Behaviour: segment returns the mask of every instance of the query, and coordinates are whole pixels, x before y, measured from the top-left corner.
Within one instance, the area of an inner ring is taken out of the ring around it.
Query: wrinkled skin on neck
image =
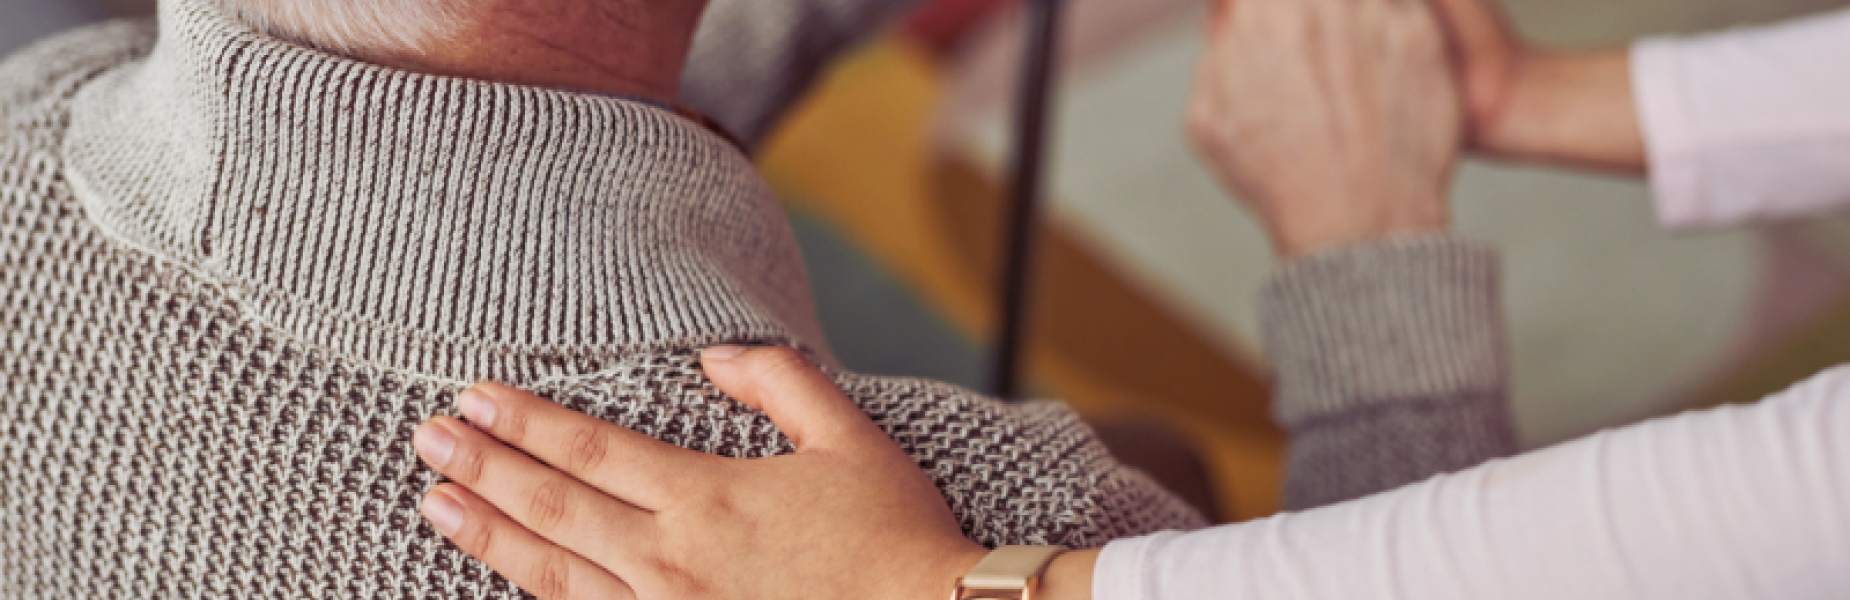
[[[470,0],[457,11],[457,21],[447,33],[417,49],[392,44],[352,51],[358,58],[394,67],[428,73],[539,86],[637,96],[671,103],[677,101],[680,81],[696,29],[708,0]]]

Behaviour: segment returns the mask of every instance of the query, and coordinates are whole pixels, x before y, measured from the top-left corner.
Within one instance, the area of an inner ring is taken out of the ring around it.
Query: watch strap
[[[959,580],[952,600],[967,600],[979,598],[1017,598],[1025,600],[1031,598],[1041,575],[1054,558],[1066,552],[1067,548],[1056,546],[1004,546],[991,552],[965,576]]]

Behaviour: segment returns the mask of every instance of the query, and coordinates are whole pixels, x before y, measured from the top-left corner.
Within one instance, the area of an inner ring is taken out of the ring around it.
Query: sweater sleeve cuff
[[[1148,536],[1112,541],[1102,550],[1094,568],[1092,597],[1096,599],[1127,600],[1146,600],[1152,597],[1152,592],[1146,584],[1154,571],[1149,563],[1149,558],[1155,547],[1182,534],[1175,532],[1164,532]]]
[[[1281,423],[1289,427],[1358,410],[1445,398],[1500,396],[1507,383],[1508,361],[1500,293],[1499,254],[1487,246],[1447,235],[1418,237],[1349,246],[1302,259],[1274,275],[1263,289],[1260,306],[1263,334],[1278,381],[1274,409]]]
[[[1675,39],[1657,38],[1639,42],[1632,47],[1632,77],[1637,110],[1650,166],[1650,183],[1660,224],[1668,228],[1692,228],[1718,225],[1719,219],[1703,204],[1698,185],[1697,137],[1684,97],[1684,87],[1678,61],[1681,51],[1680,43]]]

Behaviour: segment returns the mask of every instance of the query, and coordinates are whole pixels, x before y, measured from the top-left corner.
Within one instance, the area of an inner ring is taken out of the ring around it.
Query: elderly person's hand
[[[1355,242],[1445,229],[1450,225],[1448,194],[1459,151],[1462,124],[1459,95],[1447,64],[1445,38],[1430,8],[1421,0],[1223,0],[1214,16],[1210,45],[1199,68],[1197,87],[1189,109],[1188,130],[1200,154],[1266,227],[1279,254],[1288,259]]]
[[[827,378],[800,354],[790,349],[721,347],[702,353],[704,370],[719,388],[769,415],[799,449],[792,455],[756,460],[728,459],[682,449],[505,386],[482,383],[459,396],[459,409],[469,421],[435,418],[418,429],[414,442],[424,460],[456,483],[440,485],[425,498],[423,512],[440,532],[527,591],[547,599],[853,599],[940,600],[953,581],[985,556],[985,549],[965,539],[941,495],[918,466]]]

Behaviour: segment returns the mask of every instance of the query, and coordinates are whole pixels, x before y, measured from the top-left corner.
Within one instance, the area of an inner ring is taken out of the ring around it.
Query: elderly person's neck
[[[385,57],[392,66],[422,71],[514,83],[630,95],[670,102],[677,101],[680,81],[704,2],[671,1],[615,2],[608,0],[510,0],[489,3],[465,18],[455,42],[434,44],[423,56]]]
[[[335,0],[310,11],[280,0],[231,0],[279,31],[378,64],[420,72],[520,84],[624,95],[671,103],[677,101],[681,75],[706,0],[452,0],[453,11],[440,18],[391,9],[392,2],[342,10],[340,5],[361,0]],[[429,21],[421,25],[389,22],[418,18]],[[381,20],[389,23],[382,27],[368,27]],[[392,35],[366,35],[379,30]]]

